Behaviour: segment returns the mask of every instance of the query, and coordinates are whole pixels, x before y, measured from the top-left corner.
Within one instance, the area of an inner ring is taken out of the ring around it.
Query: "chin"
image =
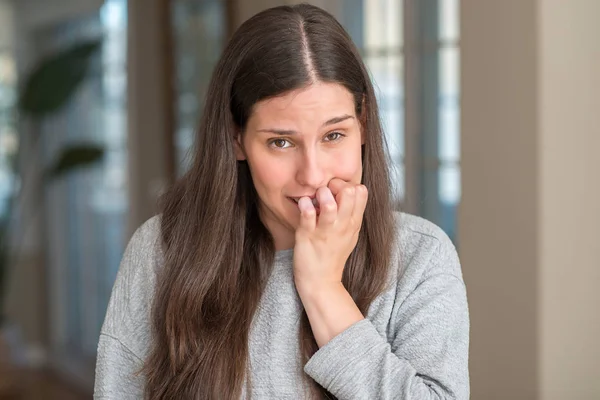
[[[279,207],[271,207],[265,206],[260,214],[261,214],[261,219],[263,223],[270,231],[274,229],[278,231],[282,230],[294,232],[299,225],[300,221],[300,214],[299,210],[292,207],[288,208],[284,204],[280,204]]]
[[[299,211],[295,214],[291,213],[287,213],[284,215],[282,219],[288,229],[294,231],[296,230],[300,223],[300,215]]]

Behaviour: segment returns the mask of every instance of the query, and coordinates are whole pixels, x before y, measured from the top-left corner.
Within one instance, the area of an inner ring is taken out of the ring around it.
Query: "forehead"
[[[250,119],[258,124],[284,122],[309,122],[320,123],[332,117],[345,114],[355,116],[354,96],[343,86],[335,83],[316,83],[305,88],[297,89],[276,97],[260,101],[255,105]]]

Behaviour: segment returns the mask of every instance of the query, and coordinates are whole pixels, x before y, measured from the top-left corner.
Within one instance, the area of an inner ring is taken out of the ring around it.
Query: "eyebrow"
[[[353,116],[345,114],[345,115],[334,117],[325,122],[322,126],[323,127],[336,124],[349,119],[354,118]],[[267,128],[269,129],[260,129],[256,132],[264,132],[273,133],[281,135],[292,135],[297,134],[297,131],[291,130],[273,129]]]

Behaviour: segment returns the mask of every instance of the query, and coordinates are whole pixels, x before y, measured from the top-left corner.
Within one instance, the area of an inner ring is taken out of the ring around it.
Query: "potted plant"
[[[24,79],[16,109],[19,118],[31,120],[36,126],[45,118],[61,111],[74,97],[78,89],[89,75],[93,58],[102,44],[101,39],[77,43],[64,50],[55,53],[40,61]],[[21,239],[10,240],[11,224],[14,218],[16,200],[20,198],[22,194],[13,192],[8,200],[7,213],[0,217],[0,399],[19,386],[14,365],[14,353],[19,340],[16,327],[6,317],[4,308],[10,280],[10,272],[20,252]],[[57,159],[47,170],[43,171],[40,185],[43,186],[55,179],[74,170],[99,161],[103,155],[103,149],[96,144],[80,144],[64,148]],[[26,180],[29,174],[20,162],[19,149],[10,162],[14,181],[19,183],[20,191],[27,186]],[[28,224],[33,222],[24,215],[21,221],[22,230],[26,230]],[[34,144],[39,142],[39,132],[32,132]],[[38,195],[42,188],[36,188]],[[25,135],[19,131],[19,136]]]

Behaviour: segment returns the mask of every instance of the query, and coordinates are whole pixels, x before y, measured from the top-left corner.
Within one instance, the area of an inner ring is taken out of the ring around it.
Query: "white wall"
[[[534,2],[462,0],[461,5],[461,145],[462,197],[458,218],[460,253],[467,287],[471,317],[471,355],[472,399],[531,399],[537,399],[537,356],[538,278],[539,258],[537,246],[539,236],[537,210],[539,199],[537,162],[539,145],[537,81],[536,32],[537,9]]]
[[[459,241],[472,318],[471,351],[472,399],[552,400],[600,398],[600,382],[597,378],[600,370],[600,290],[600,259],[597,254],[600,237],[600,163],[596,153],[600,147],[599,49],[600,25],[595,21],[600,13],[600,3],[594,0],[481,1],[463,0],[461,4],[462,180],[463,193],[459,219]]]
[[[538,111],[540,142],[539,175],[540,203],[539,209],[540,255],[540,338],[541,398],[548,400],[571,399],[575,400],[600,399],[600,149],[600,2],[596,0],[540,0],[538,7],[538,84],[540,104]]]

